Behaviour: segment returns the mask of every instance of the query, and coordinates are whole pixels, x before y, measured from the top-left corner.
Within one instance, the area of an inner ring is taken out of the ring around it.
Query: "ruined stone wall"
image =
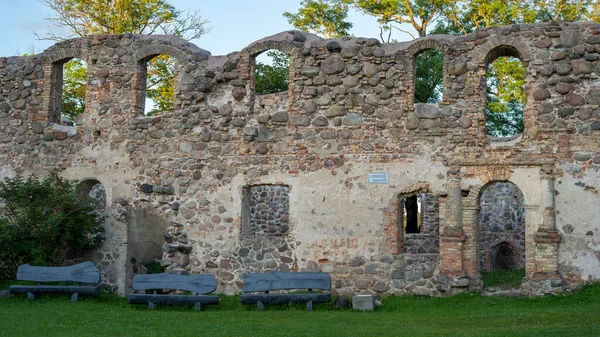
[[[527,293],[559,292],[567,286],[600,278],[597,217],[591,207],[580,209],[569,204],[574,199],[587,206],[598,202],[598,171],[600,167],[600,27],[594,23],[550,23],[487,28],[466,36],[431,36],[404,43],[382,44],[375,39],[323,40],[306,32],[285,32],[257,41],[241,51],[217,57],[193,45],[168,36],[102,35],[60,42],[37,56],[0,58],[0,176],[57,171],[66,178],[99,180],[106,188],[107,240],[103,252],[111,256],[111,265],[102,268],[108,285],[126,293],[140,256],[152,256],[135,248],[136,241],[154,243],[158,232],[168,233],[162,262],[171,272],[216,274],[220,292],[239,292],[245,274],[273,270],[319,270],[331,273],[338,293],[361,292],[440,295],[481,288],[479,277],[479,197],[481,188],[492,181],[511,181],[523,192],[525,215],[525,258]],[[490,140],[485,133],[486,68],[496,56],[516,56],[526,65],[525,133],[512,139]],[[242,233],[244,190],[257,185],[289,185],[289,220],[286,236],[246,238]],[[429,192],[439,200],[439,236],[435,250],[405,252],[405,237],[398,223],[398,196]],[[175,112],[143,117],[144,62],[156,55],[169,54],[177,60]],[[56,99],[61,63],[74,56],[88,62],[86,110],[73,127],[57,125]],[[434,48],[444,55],[443,98],[439,105],[413,104],[414,58],[420,51]],[[252,69],[255,55],[274,48],[290,55],[290,83],[288,93],[260,96],[254,94]],[[368,175],[375,172],[389,173],[389,183],[370,185]]]

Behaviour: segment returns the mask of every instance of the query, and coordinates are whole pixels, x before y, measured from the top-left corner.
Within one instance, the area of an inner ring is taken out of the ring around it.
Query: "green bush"
[[[54,265],[65,259],[73,259],[100,245],[104,239],[104,230],[101,224],[102,220],[90,198],[76,193],[76,182],[65,180],[53,174],[43,179],[32,176],[25,178],[18,176],[0,181],[0,248],[0,278],[13,279],[18,265],[25,263],[36,265]]]
[[[147,274],[155,274],[164,273],[165,269],[165,267],[161,265],[161,264],[160,260],[154,260],[145,265],[145,266],[147,270]]]

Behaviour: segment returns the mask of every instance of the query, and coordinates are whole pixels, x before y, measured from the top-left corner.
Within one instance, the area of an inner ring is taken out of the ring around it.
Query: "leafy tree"
[[[174,35],[187,40],[198,38],[207,32],[206,23],[198,11],[186,12],[178,10],[166,0],[99,0],[95,1],[83,0],[38,0],[49,8],[52,14],[43,18],[60,28],[66,28],[69,35],[61,35],[51,32],[44,36],[36,35],[41,39],[60,41],[69,38],[86,36],[92,34],[120,34],[124,33],[141,34],[157,34]],[[154,100],[155,110],[173,111],[173,66],[165,66],[165,58],[154,58],[148,65],[149,80],[154,86],[147,89],[147,97]],[[65,83],[69,81],[76,83],[85,82],[85,77],[69,78],[72,73],[65,73]],[[69,106],[69,102],[63,100],[63,106]],[[71,111],[62,111],[70,117]],[[81,72],[74,72],[73,76],[81,75]],[[159,80],[157,76],[171,79]],[[81,93],[83,90],[75,90]],[[79,100],[84,96],[78,96]]]
[[[58,264],[61,260],[74,258],[91,249],[99,246],[104,240],[101,219],[91,199],[75,193],[76,183],[62,179],[55,175],[51,175],[39,181],[35,176],[8,178],[0,182],[0,247],[0,278],[13,278],[18,265],[25,263],[40,265]]]
[[[326,38],[341,38],[349,35],[349,30],[352,28],[353,24],[347,21],[348,6],[339,2],[328,0],[303,0],[297,13],[284,12],[282,16],[286,17],[289,23],[299,30],[311,32]]]
[[[390,42],[390,35],[385,40],[383,36],[383,32],[387,31],[391,34],[393,28],[408,34],[413,38],[426,36],[428,27],[439,18],[443,15],[445,8],[452,2],[449,0],[339,0],[344,3],[352,6],[359,11],[367,15],[375,17],[382,26],[382,33],[381,36],[382,42]],[[412,32],[405,30],[394,24],[406,24],[410,24],[418,32],[416,37]]]
[[[288,90],[289,72],[289,60],[286,53],[276,50],[269,50],[266,55],[272,59],[272,64],[257,62],[255,68],[255,91],[257,95],[262,95],[266,94],[283,92]]]
[[[206,33],[205,21],[198,11],[192,12],[179,11],[166,0],[98,0],[94,1],[84,0],[38,0],[52,11],[53,15],[44,18],[60,28],[68,28],[70,36],[57,35],[52,32],[41,38],[58,41],[74,37],[81,37],[93,34],[119,34],[126,33],[151,35],[156,34],[175,35],[187,40],[195,39]]]

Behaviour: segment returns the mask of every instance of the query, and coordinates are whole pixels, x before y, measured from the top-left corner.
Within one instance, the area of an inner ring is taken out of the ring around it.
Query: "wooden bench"
[[[43,293],[64,293],[71,294],[71,299],[73,302],[77,301],[79,296],[99,296],[100,270],[90,261],[70,266],[60,267],[46,267],[32,266],[28,264],[22,265],[18,268],[17,280],[38,282],[38,285],[14,285],[9,287],[10,294],[21,294],[28,293],[28,300],[32,300]],[[46,282],[60,282],[63,284],[55,285],[42,285]],[[78,283],[78,285],[66,285],[67,282]]]
[[[313,303],[325,303],[330,301],[331,296],[331,292],[321,293],[313,293],[314,288],[315,290],[331,291],[331,279],[329,273],[313,272],[271,272],[269,273],[262,273],[248,274],[244,280],[243,294],[240,299],[242,304],[257,304],[257,309],[263,309],[264,304],[283,304],[292,302],[297,303],[306,303],[307,310],[312,310]],[[270,291],[283,290],[291,290],[293,289],[302,290],[306,289],[309,293],[283,293],[271,294]],[[265,292],[261,294],[249,294],[247,293]]]
[[[147,304],[148,309],[154,309],[155,304],[180,305],[194,305],[194,310],[200,310],[202,305],[214,305],[219,304],[219,296],[201,296],[213,292],[217,286],[216,278],[212,275],[178,275],[162,273],[160,274],[143,274],[134,276],[133,283],[133,287],[134,291],[141,291],[152,290],[153,294],[139,293],[134,293],[129,295],[129,303],[134,304]],[[163,289],[180,290],[193,292],[196,295],[178,295],[158,293],[158,291],[162,291]]]

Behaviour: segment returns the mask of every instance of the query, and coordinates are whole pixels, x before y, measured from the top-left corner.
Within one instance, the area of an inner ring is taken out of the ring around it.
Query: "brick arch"
[[[525,198],[525,194],[522,192],[523,190],[518,184],[512,181],[506,177],[500,178],[502,177],[497,177],[500,179],[493,179],[486,181],[483,185],[479,186],[473,188],[472,191],[476,193],[477,197],[477,206],[479,206],[480,199],[485,190],[491,186],[496,183],[509,183],[515,186],[519,191],[522,197],[522,204],[526,206],[527,202]]]
[[[527,66],[530,61],[534,59],[534,56],[530,49],[523,42],[521,38],[510,36],[500,36],[495,39],[491,39],[477,48],[472,54],[474,60],[478,62],[482,66],[487,67],[488,64],[496,58],[502,56],[513,56],[518,58]],[[506,54],[510,51],[516,54]]]
[[[290,57],[298,48],[290,42],[284,41],[272,41],[261,41],[254,43],[247,47],[242,50],[241,53],[246,54],[250,56],[255,57],[264,52],[270,50],[277,50],[285,53]]]
[[[79,48],[56,48],[51,51],[44,53],[45,58],[47,59],[49,63],[53,64],[58,62],[62,64],[73,58],[81,59],[87,62],[89,54],[83,50]]]
[[[414,57],[421,52],[428,50],[433,49],[440,51],[446,59],[446,55],[449,53],[450,47],[438,40],[433,37],[429,38],[425,37],[417,40],[406,49],[406,53]]]
[[[525,246],[521,247],[516,243],[514,241],[513,237],[510,236],[505,234],[506,235],[501,235],[491,240],[491,247],[493,248],[502,243],[505,242],[508,244],[513,251],[515,255],[516,261],[516,265],[524,265],[525,261],[521,261],[521,256],[525,256]]]
[[[161,55],[168,55],[175,58],[179,62],[184,62],[189,61],[190,57],[186,52],[175,47],[168,45],[149,45],[151,46],[146,46],[139,49],[134,53],[133,58],[136,62],[143,62],[147,61],[156,56]]]

